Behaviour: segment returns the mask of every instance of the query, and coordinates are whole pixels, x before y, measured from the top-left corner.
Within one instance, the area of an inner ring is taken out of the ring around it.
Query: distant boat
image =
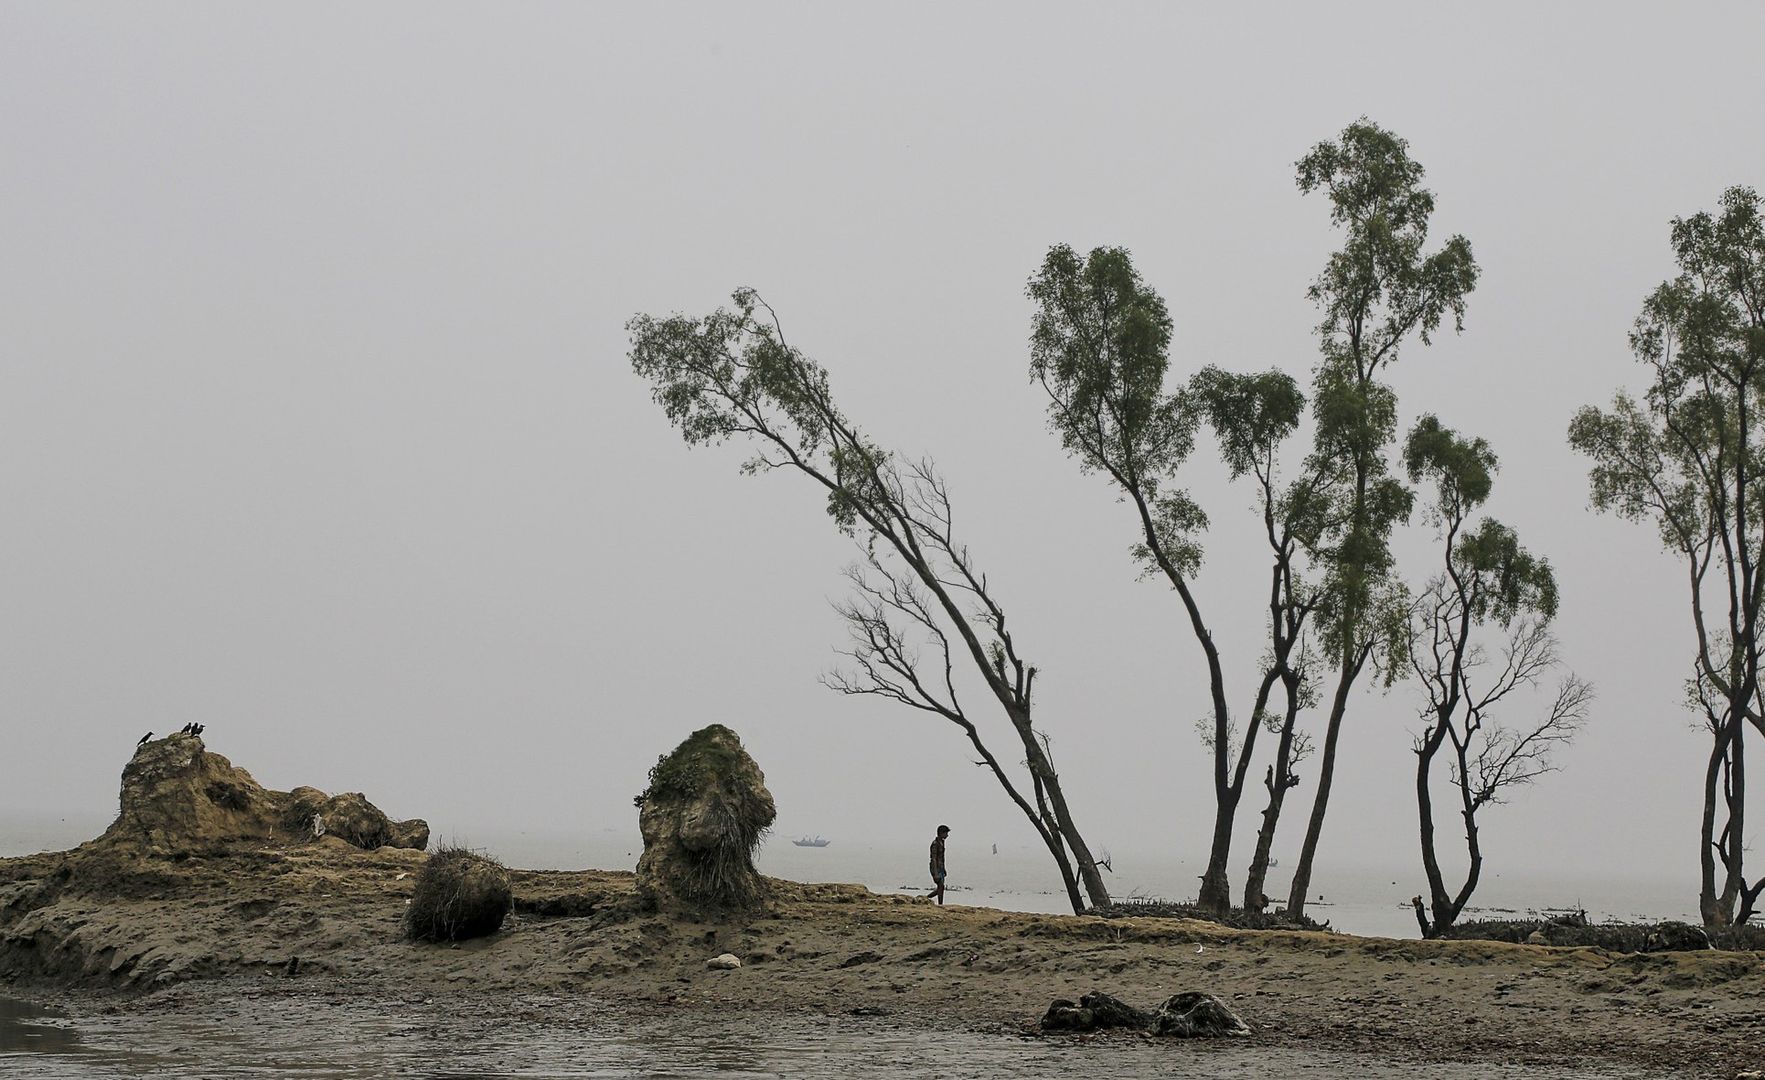
[[[830,841],[819,836],[812,837],[804,837],[791,841],[794,845],[799,847],[822,848],[828,846]]]

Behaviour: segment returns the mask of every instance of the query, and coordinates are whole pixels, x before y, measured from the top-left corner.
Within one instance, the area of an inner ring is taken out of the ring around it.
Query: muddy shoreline
[[[1601,1060],[1658,1075],[1732,1076],[1765,1058],[1765,955],[1746,951],[1638,954],[1467,941],[1402,941],[1308,932],[1242,931],[1177,919],[1029,915],[873,894],[860,887],[769,881],[771,901],[761,916],[730,924],[667,918],[643,910],[628,872],[512,872],[517,909],[498,935],[454,946],[411,944],[400,937],[400,920],[422,852],[391,849],[365,852],[330,839],[296,846],[244,845],[207,853],[135,851],[101,846],[0,861],[0,993],[92,1009],[175,1009],[213,994],[317,995],[362,1002],[434,999],[458,1004],[474,1023],[524,1017],[535,994],[566,1001],[579,996],[637,1018],[660,1015],[867,1016],[908,1028],[1030,1035],[1050,1000],[1100,989],[1145,1006],[1181,989],[1206,990],[1229,1002],[1253,1026],[1256,1046],[1372,1055],[1381,1061],[1497,1063],[1564,1067]],[[728,951],[743,959],[737,971],[707,970],[706,959]]]

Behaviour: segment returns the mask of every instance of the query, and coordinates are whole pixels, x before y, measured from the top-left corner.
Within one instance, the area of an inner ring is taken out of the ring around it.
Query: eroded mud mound
[[[731,729],[714,723],[692,734],[652,769],[648,789],[638,798],[644,849],[637,867],[636,885],[641,896],[663,909],[708,914],[754,909],[764,901],[765,884],[752,862],[753,851],[775,818],[775,805],[759,768]]]
[[[175,851],[214,848],[246,840],[309,841],[330,834],[366,851],[384,847],[425,848],[429,829],[421,819],[394,822],[358,792],[331,796],[311,786],[284,793],[264,788],[248,772],[207,749],[199,735],[175,734],[141,744],[122,773],[118,818],[97,841],[101,844],[143,845]]]

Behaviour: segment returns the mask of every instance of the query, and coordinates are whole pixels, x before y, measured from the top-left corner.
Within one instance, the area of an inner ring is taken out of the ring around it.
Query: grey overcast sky
[[[694,727],[720,720],[743,734],[779,801],[781,832],[914,840],[941,819],[972,837],[1028,844],[1030,833],[947,726],[818,687],[842,634],[829,606],[853,553],[795,477],[741,477],[739,448],[688,451],[628,367],[624,322],[637,311],[704,313],[750,284],[778,308],[794,341],[826,364],[849,413],[887,446],[936,456],[952,481],[961,529],[1011,609],[1022,649],[1045,670],[1040,707],[1083,829],[1104,848],[1200,854],[1212,801],[1193,721],[1205,710],[1205,677],[1170,594],[1134,577],[1128,512],[1062,454],[1027,377],[1028,277],[1050,244],[1125,245],[1173,311],[1173,377],[1206,363],[1308,374],[1316,352],[1306,288],[1335,241],[1322,200],[1297,193],[1292,162],[1363,114],[1407,138],[1438,198],[1435,238],[1464,232],[1484,269],[1463,334],[1409,350],[1393,373],[1406,423],[1425,410],[1492,440],[1505,465],[1491,509],[1560,568],[1564,655],[1600,692],[1594,719],[1557,774],[1489,815],[1494,867],[1627,868],[1694,881],[1701,741],[1679,704],[1689,646],[1680,575],[1648,530],[1588,512],[1584,465],[1563,443],[1571,411],[1638,380],[1624,337],[1644,293],[1669,274],[1668,220],[1712,206],[1728,184],[1765,185],[1759,66],[1765,4],[856,5],[4,4],[0,22],[0,814],[107,813],[134,740],[200,719],[212,746],[271,785],[364,791],[388,810],[459,831],[631,829],[646,767]],[[1409,741],[1417,699],[1402,686],[1355,700],[1322,861],[1414,861]],[[1217,522],[1199,586],[1243,699],[1260,632],[1250,498],[1199,457],[1191,483]],[[1426,575],[1429,530],[1418,521],[1402,541],[1411,579]],[[1290,815],[1276,854],[1296,850],[1304,806]]]

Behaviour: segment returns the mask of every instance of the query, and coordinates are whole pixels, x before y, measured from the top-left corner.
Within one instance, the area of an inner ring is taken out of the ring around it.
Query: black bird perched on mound
[[[193,723],[186,723],[180,730],[180,734],[192,734]]]
[[[150,731],[141,738],[137,744],[138,747],[143,745],[152,738],[154,732]]]
[[[191,733],[200,736],[205,730],[205,725],[200,723],[193,723],[191,726]]]

